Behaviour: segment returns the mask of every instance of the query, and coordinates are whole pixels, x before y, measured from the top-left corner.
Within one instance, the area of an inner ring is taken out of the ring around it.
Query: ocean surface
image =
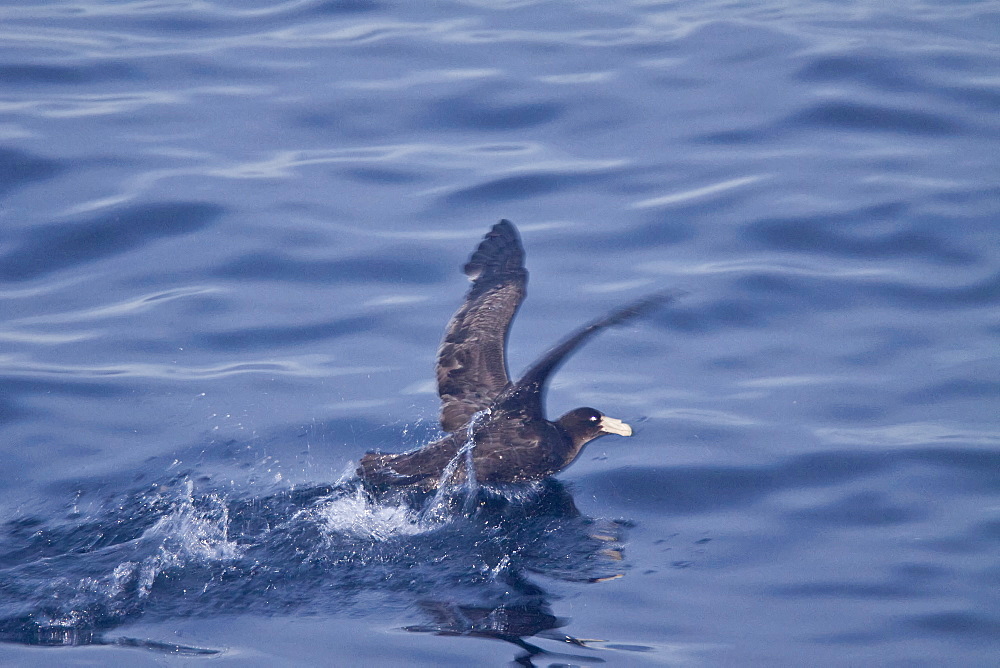
[[[1000,643],[1000,2],[663,2],[268,0],[7,0],[0,5],[0,659],[3,666],[530,666],[997,666]],[[483,234],[501,217],[518,224],[527,252],[530,293],[511,333],[509,359],[515,373],[580,324],[652,291],[683,290],[682,299],[591,341],[557,374],[548,394],[549,414],[588,404],[634,425],[633,438],[601,438],[552,481],[510,490],[458,489],[422,502],[373,502],[351,474],[365,450],[410,450],[438,435],[433,359],[446,323],[468,288],[460,269]]]

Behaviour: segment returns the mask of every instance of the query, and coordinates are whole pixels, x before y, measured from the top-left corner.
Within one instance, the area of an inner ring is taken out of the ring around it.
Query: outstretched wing
[[[505,410],[518,410],[525,415],[535,419],[545,419],[542,402],[547,379],[580,345],[604,328],[617,325],[644,314],[660,305],[674,300],[683,293],[676,291],[665,291],[647,296],[617,309],[581,328],[552,349],[530,367],[516,384],[511,384],[497,400]]]
[[[509,382],[505,356],[506,343],[511,322],[525,296],[527,275],[524,265],[524,252],[516,229],[508,220],[500,220],[484,238],[464,268],[464,272],[473,282],[465,301],[450,321],[438,353],[436,374],[441,404],[441,425],[445,432],[454,432],[464,427],[475,413],[488,407]]]

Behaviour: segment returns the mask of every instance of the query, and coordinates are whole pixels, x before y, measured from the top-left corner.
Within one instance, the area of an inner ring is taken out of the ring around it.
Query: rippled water
[[[722,665],[995,665],[1000,645],[1000,362],[1000,186],[1000,10],[995,3],[700,3],[256,1],[116,2],[58,0],[0,4],[0,519],[0,660],[9,665],[160,665],[168,655],[240,665]],[[437,433],[432,367],[439,336],[466,287],[459,269],[480,236],[501,216],[520,225],[532,274],[529,296],[511,336],[512,367],[521,369],[569,329],[652,289],[679,288],[688,296],[642,322],[604,333],[561,370],[549,394],[550,414],[587,403],[636,425],[635,438],[599,440],[555,483],[455,498],[435,507],[399,500],[374,504],[358,493],[349,474],[363,451],[413,448]]]

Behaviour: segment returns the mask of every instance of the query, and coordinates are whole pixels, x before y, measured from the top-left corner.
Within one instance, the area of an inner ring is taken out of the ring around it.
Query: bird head
[[[573,410],[560,417],[557,422],[571,437],[577,447],[606,434],[614,434],[622,436],[632,436],[632,430],[630,426],[622,421],[605,415],[595,409],[587,407],[582,407]]]

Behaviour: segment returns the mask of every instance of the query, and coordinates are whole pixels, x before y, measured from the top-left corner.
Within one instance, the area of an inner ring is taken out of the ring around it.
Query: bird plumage
[[[473,283],[462,305],[450,320],[438,352],[436,374],[441,406],[441,426],[448,435],[419,449],[401,454],[368,453],[362,458],[357,473],[367,484],[377,487],[419,486],[430,489],[442,484],[445,470],[471,438],[473,442],[471,455],[476,481],[488,483],[517,483],[544,479],[569,465],[587,442],[605,434],[631,435],[630,427],[591,408],[578,408],[551,422],[544,417],[544,394],[548,378],[582,343],[604,328],[620,324],[672,299],[673,293],[658,293],[621,307],[577,330],[534,363],[517,382],[510,381],[505,352],[511,324],[526,294],[527,272],[524,266],[524,252],[515,226],[503,219],[485,235],[463,270]],[[453,482],[465,479],[464,466],[451,467]]]

